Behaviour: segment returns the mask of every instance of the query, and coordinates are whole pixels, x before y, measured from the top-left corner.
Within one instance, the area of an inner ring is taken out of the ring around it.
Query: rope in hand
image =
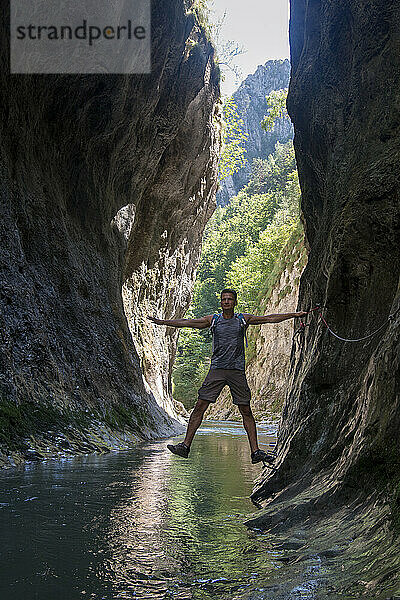
[[[299,328],[295,331],[293,338],[294,340],[298,334],[300,338],[300,335],[305,333],[305,328],[310,325],[309,324],[305,324],[302,319],[300,316],[300,324]],[[316,310],[320,310],[320,306],[318,304],[317,306],[309,311],[307,311],[307,314],[311,313]]]
[[[357,342],[362,341],[374,336],[386,326],[387,322],[393,320],[396,315],[400,310],[400,306],[393,314],[389,315],[385,322],[377,329],[373,332],[367,335],[360,338],[354,339],[343,338],[335,333],[329,326],[323,316],[321,306],[317,305],[316,307],[306,312],[309,314],[316,310],[320,311],[318,314],[328,331],[338,339],[342,341],[349,342]],[[299,329],[295,332],[294,337],[299,334],[304,333],[306,325],[301,319],[301,323]]]

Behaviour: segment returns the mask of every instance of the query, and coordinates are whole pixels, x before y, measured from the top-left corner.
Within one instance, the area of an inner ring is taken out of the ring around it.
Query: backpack
[[[246,349],[248,346],[247,336],[246,332],[247,328],[247,324],[244,315],[241,313],[233,315],[237,317],[238,317],[239,320],[244,332],[244,337],[246,344]],[[222,313],[215,313],[212,317],[212,319],[210,327],[210,331],[213,336],[214,334],[216,324],[219,318],[221,317]]]

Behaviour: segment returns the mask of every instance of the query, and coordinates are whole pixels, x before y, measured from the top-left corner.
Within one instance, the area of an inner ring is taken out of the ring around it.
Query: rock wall
[[[232,97],[237,107],[237,113],[243,121],[243,129],[248,135],[245,145],[246,151],[245,157],[247,165],[223,181],[220,189],[217,194],[217,201],[219,205],[224,205],[239,192],[241,188],[249,182],[252,160],[256,158],[266,158],[273,152],[277,142],[285,143],[293,138],[293,127],[288,119],[277,119],[274,128],[271,132],[265,132],[261,127],[261,122],[268,109],[266,97],[271,91],[287,88],[289,83],[290,67],[289,59],[283,60],[271,60],[262,65],[258,66],[257,70],[246,78]]]
[[[398,27],[400,8],[393,0],[369,3],[292,0],[290,32],[292,70],[288,106],[295,129],[295,146],[302,192],[302,208],[310,251],[308,263],[300,282],[299,307],[321,302],[325,307],[325,318],[334,331],[345,338],[360,338],[380,328],[375,336],[358,343],[343,342],[331,335],[319,319],[314,318],[306,333],[304,347],[293,350],[291,365],[291,389],[284,406],[278,441],[278,470],[260,479],[253,494],[254,501],[271,503],[255,522],[264,527],[269,523],[286,522],[315,517],[330,508],[361,497],[389,502],[392,524],[399,526],[398,511],[400,453],[398,439],[400,422],[399,329],[400,214],[399,191],[400,122],[398,109],[400,97],[400,56],[398,52]]]
[[[252,394],[253,411],[257,419],[263,419],[273,416],[280,416],[284,400],[288,391],[290,359],[293,337],[299,326],[299,321],[291,319],[282,323],[268,324],[249,328],[249,345],[253,352],[246,369],[246,375]],[[284,261],[287,265],[278,278],[270,293],[260,304],[260,314],[286,313],[296,311],[300,278],[307,260],[307,253],[301,234],[297,245],[289,247],[284,252]],[[296,335],[296,343],[301,344],[301,338]]]
[[[219,75],[213,60],[214,52],[188,2],[169,0],[152,5],[152,72],[148,75],[9,75],[8,36],[9,14],[2,12],[0,101],[3,115],[0,134],[1,206],[1,251],[0,443],[4,456],[42,456],[47,452],[105,449],[116,444],[121,447],[145,437],[170,435],[181,427],[170,394],[170,366],[174,353],[175,335],[161,328],[156,331],[145,316],[150,312],[162,317],[180,317],[188,306],[203,228],[215,205],[215,182],[219,135],[214,123],[218,122]]]

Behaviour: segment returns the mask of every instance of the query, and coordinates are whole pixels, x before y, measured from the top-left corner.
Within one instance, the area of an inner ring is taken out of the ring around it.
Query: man
[[[198,393],[198,400],[190,416],[184,441],[175,445],[167,445],[168,450],[181,457],[188,458],[191,444],[195,434],[203,419],[204,414],[210,403],[214,403],[225,385],[229,386],[233,401],[238,407],[243,419],[243,424],[247,434],[251,450],[251,457],[252,463],[265,462],[273,462],[273,457],[258,448],[256,425],[250,406],[251,394],[245,375],[245,357],[244,342],[245,332],[248,326],[269,323],[277,323],[291,318],[304,316],[308,313],[304,312],[258,316],[250,314],[234,314],[234,308],[237,304],[237,294],[235,290],[225,288],[221,293],[221,300],[222,314],[205,316],[201,318],[164,320],[151,317],[147,317],[155,324],[176,327],[186,327],[200,329],[212,327],[213,335],[213,350],[210,369]]]

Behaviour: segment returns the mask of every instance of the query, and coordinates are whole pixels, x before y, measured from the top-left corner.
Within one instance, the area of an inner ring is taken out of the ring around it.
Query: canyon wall
[[[266,97],[271,91],[287,88],[289,83],[290,67],[289,60],[270,60],[263,65],[259,65],[256,71],[248,76],[234,93],[232,97],[237,108],[237,114],[243,122],[243,131],[247,134],[247,138],[244,142],[246,165],[235,173],[224,180],[217,194],[217,201],[220,206],[228,203],[230,198],[234,197],[249,181],[251,170],[251,165],[254,158],[266,159],[273,152],[277,142],[285,143],[293,138],[293,128],[290,121],[287,117],[283,119],[277,119],[272,131],[266,132],[261,128],[261,122],[268,111]]]
[[[2,110],[0,150],[1,188],[1,250],[0,443],[3,463],[45,456],[61,449],[66,452],[104,450],[110,447],[126,447],[137,439],[170,435],[182,429],[171,395],[170,374],[176,335],[147,321],[148,313],[164,318],[181,317],[188,306],[203,228],[215,206],[215,186],[219,136],[219,73],[214,63],[214,51],[197,19],[191,2],[170,0],[152,5],[152,73],[140,75],[9,75],[8,14],[3,10],[1,26],[1,79],[0,94]]]
[[[260,526],[312,518],[329,508],[364,498],[388,506],[392,525],[399,526],[400,454],[398,435],[400,426],[399,327],[400,206],[399,202],[400,180],[398,165],[400,153],[400,65],[398,24],[400,17],[400,6],[392,0],[369,3],[292,0],[290,28],[292,71],[287,105],[295,127],[295,147],[302,193],[302,209],[310,252],[308,263],[300,281],[299,307],[323,304],[325,318],[333,331],[345,338],[359,339],[378,329],[377,334],[361,342],[343,342],[330,334],[321,320],[315,317],[306,331],[304,345],[292,349],[290,391],[285,402],[278,439],[278,470],[260,477],[253,494],[253,500],[266,507],[252,523]]]

